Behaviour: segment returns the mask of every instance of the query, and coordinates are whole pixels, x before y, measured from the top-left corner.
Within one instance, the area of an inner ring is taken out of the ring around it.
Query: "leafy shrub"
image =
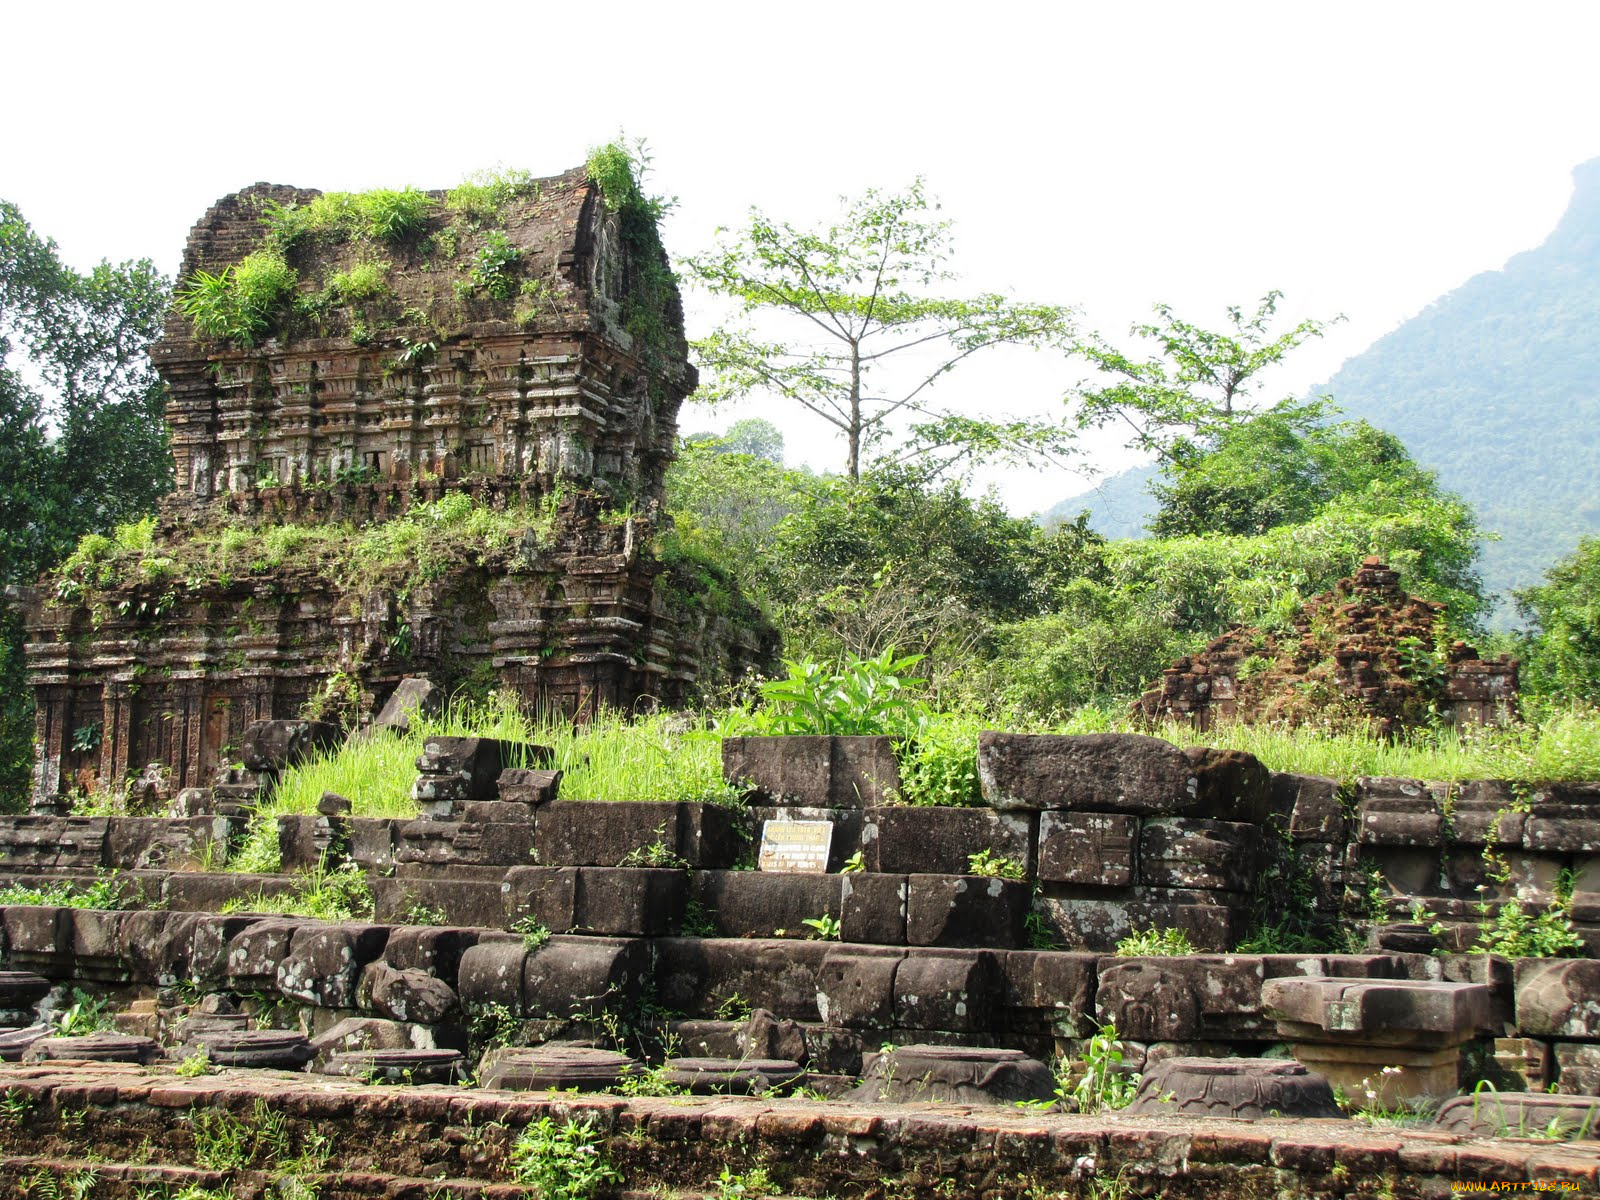
[[[799,661],[785,660],[786,677],[762,685],[759,691],[764,705],[748,718],[751,732],[788,735],[884,735],[909,738],[928,718],[925,706],[914,693],[925,680],[904,674],[922,660],[920,654],[897,658],[892,647],[874,658],[849,657],[839,664],[825,664],[808,657]]]
[[[473,283],[494,299],[503,300],[509,299],[515,291],[514,273],[521,254],[521,250],[503,234],[496,231],[486,235],[484,244],[477,253],[470,274]]]
[[[537,1188],[541,1200],[588,1200],[602,1188],[620,1184],[623,1179],[604,1152],[603,1137],[591,1122],[566,1122],[559,1124],[548,1115],[530,1124],[518,1135],[511,1148],[511,1166],[515,1182]]]
[[[477,171],[447,193],[445,206],[448,211],[469,221],[480,224],[497,220],[504,205],[520,195],[538,194],[538,182],[530,172],[507,168],[494,171]]]
[[[1475,949],[1508,957],[1571,957],[1584,953],[1584,943],[1577,933],[1561,900],[1543,912],[1528,912],[1517,899],[1512,899],[1504,903],[1497,915],[1489,919],[1486,906]]]
[[[1119,1034],[1114,1021],[1097,1028],[1096,1033],[1080,1044],[1080,1058],[1083,1070],[1076,1084],[1068,1090],[1058,1090],[1058,1095],[1075,1100],[1079,1113],[1090,1114],[1127,1107],[1137,1093],[1141,1076],[1121,1070],[1124,1057],[1120,1047]]]
[[[934,714],[921,723],[911,741],[901,748],[899,760],[900,781],[899,796],[906,802],[914,805],[981,806],[982,800],[977,765],[977,736],[991,724],[979,718],[965,715]]]
[[[354,264],[346,271],[334,273],[328,280],[328,288],[342,301],[356,303],[378,299],[388,294],[390,290],[388,277],[393,268],[390,262],[379,260],[365,260]]]
[[[1184,930],[1176,928],[1157,929],[1153,927],[1144,931],[1135,930],[1116,944],[1116,956],[1127,957],[1175,956],[1196,954],[1196,949]]]
[[[968,857],[968,870],[972,875],[1018,881],[1026,879],[1026,870],[1025,866],[1003,855],[996,855],[990,847]]]
[[[298,285],[298,275],[275,247],[254,252],[217,275],[198,270],[176,294],[175,307],[190,320],[196,334],[202,339],[251,346],[272,329],[279,314],[286,308]]]

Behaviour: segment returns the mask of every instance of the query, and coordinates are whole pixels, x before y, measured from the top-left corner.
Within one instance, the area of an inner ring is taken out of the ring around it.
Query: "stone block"
[[[29,970],[50,978],[71,978],[73,966],[73,909],[53,906],[29,905],[13,905],[0,908],[0,927],[3,927],[10,965],[16,968]]]
[[[313,1055],[308,1068],[313,1072],[321,1072],[336,1055],[365,1051],[427,1049],[435,1046],[431,1032],[416,1024],[379,1018],[343,1017],[312,1037],[310,1044]]]
[[[533,821],[533,809],[529,804],[499,800],[489,801],[473,801],[465,803],[461,808],[460,819],[463,823],[496,825],[505,823],[524,824]]]
[[[239,748],[240,760],[247,770],[261,772],[281,772],[316,754],[336,747],[343,741],[343,733],[337,725],[324,722],[300,720],[257,720],[248,724],[241,738]]]
[[[290,951],[296,932],[306,923],[298,919],[260,919],[242,928],[229,940],[226,961],[226,971],[229,987],[240,992],[276,990],[279,967]]]
[[[120,871],[159,869],[192,869],[213,854],[220,864],[223,847],[214,847],[213,838],[214,821],[209,817],[178,819],[151,817],[122,817],[109,820],[104,845],[104,858],[107,866]]]
[[[651,965],[649,944],[637,939],[556,936],[524,959],[524,1001],[529,1015],[571,1019],[589,1018],[608,1010],[625,1010],[637,1003]]]
[[[1139,840],[1139,880],[1147,886],[1245,892],[1253,890],[1263,865],[1264,849],[1260,827],[1252,825],[1192,818],[1146,818],[1142,824]]]
[[[573,928],[577,931],[614,937],[659,936],[681,925],[688,896],[688,876],[683,870],[669,869],[579,867]]]
[[[1463,846],[1478,847],[1484,846],[1492,833],[1495,844],[1503,848],[1521,846],[1526,814],[1510,810],[1520,802],[1511,785],[1500,781],[1478,780],[1461,783],[1453,799],[1450,841]]]
[[[861,872],[841,876],[840,939],[845,942],[885,945],[904,945],[906,940],[908,876],[876,874]]]
[[[1161,739],[1134,734],[1034,735],[985,732],[979,736],[979,774],[985,800],[995,809],[1059,809],[1139,815],[1185,815],[1260,823],[1272,810],[1270,774],[1255,758],[1238,752],[1194,747],[1184,751]]]
[[[1093,1032],[1098,955],[1083,953],[1027,950],[1011,950],[997,956],[1003,987],[1001,1002],[1004,1023],[1009,1027],[1043,1028],[1060,1037],[1083,1037]]]
[[[363,968],[380,957],[390,932],[388,926],[357,923],[323,924],[305,924],[294,933],[288,953],[277,966],[277,989],[284,997],[327,1008],[349,1008],[355,1006],[358,986]]]
[[[905,952],[896,948],[852,945],[830,948],[818,968],[816,976],[816,1007],[824,1024],[844,1027],[886,1030],[894,1025],[895,1007],[894,977],[899,965],[905,959]]]
[[[738,871],[704,871],[694,876],[694,898],[716,924],[719,937],[750,938],[784,937],[802,939],[815,933],[803,921],[827,915],[838,919],[842,908],[843,876],[832,875]]]
[[[516,867],[506,872],[502,888],[506,926],[513,926],[524,920],[529,920],[555,932],[564,933],[574,928],[578,918],[577,906],[579,868],[535,867]]]
[[[270,897],[294,894],[303,881],[293,876],[262,875],[222,872],[180,872],[169,875],[165,888],[166,901],[170,910],[209,913],[219,912],[228,903],[242,900],[248,905],[257,895]]]
[[[497,783],[502,772],[524,760],[537,762],[548,760],[552,754],[550,749],[489,738],[435,736],[425,739],[422,753],[416,760],[419,776],[412,788],[412,798],[420,802],[448,801],[453,802],[491,800],[499,798]]]
[[[1490,1014],[1489,988],[1481,984],[1407,980],[1359,981],[1321,977],[1285,977],[1265,981],[1262,991],[1263,1008],[1276,1021],[1281,1037],[1296,1042],[1326,1042],[1377,1047],[1454,1047],[1488,1029]]]
[[[1600,1097],[1600,1045],[1568,1042],[1554,1044],[1553,1055],[1557,1094]]]
[[[884,737],[785,736],[781,737],[726,737],[722,743],[724,778],[734,784],[748,784],[775,803],[819,807],[861,808],[875,806],[899,789],[899,773],[891,739]]]
[[[191,978],[191,955],[194,935],[201,918],[198,914],[152,910],[128,911],[118,930],[119,941],[118,956],[127,966],[131,978],[134,982],[167,986]]]
[[[1005,949],[1020,948],[1026,941],[1024,925],[1030,907],[1031,889],[1027,883],[990,877],[959,875],[913,874],[908,876],[906,939],[911,946],[957,946]]]
[[[1321,1041],[1295,1041],[1290,1045],[1294,1058],[1350,1096],[1362,1096],[1368,1087],[1376,1094],[1369,1102],[1377,1107],[1392,1109],[1402,1105],[1436,1101],[1458,1091],[1461,1066],[1461,1045],[1413,1048],[1404,1045],[1338,1044]]]
[[[1133,885],[1139,818],[1127,814],[1053,811],[1041,813],[1039,829],[1037,874],[1041,881],[1079,886],[1121,888]]]
[[[559,801],[542,806],[536,813],[536,857],[539,864],[562,866],[687,866],[698,869],[730,867],[749,843],[744,815],[719,805],[667,802]]]
[[[336,868],[345,859],[349,832],[348,822],[319,814],[281,815],[277,820],[281,870],[287,873]]]
[[[1192,956],[1100,959],[1095,1014],[1100,1023],[1112,1022],[1130,1040],[1142,1042],[1175,1042],[1199,1040],[1273,1039],[1276,1031],[1262,1013],[1262,990],[1267,968],[1263,957],[1246,955]],[[1275,955],[1274,970],[1288,967]]]
[[[505,897],[502,884],[487,880],[380,878],[369,881],[375,902],[374,919],[387,924],[404,925],[424,924],[440,918],[454,926],[498,928],[505,923]]]
[[[10,870],[93,870],[105,865],[104,845],[109,829],[109,818],[91,818],[44,816],[0,816],[0,861]]]
[[[1495,1039],[1493,1057],[1494,1085],[1502,1090],[1509,1091],[1529,1090],[1545,1092],[1555,1080],[1555,1063],[1550,1042],[1532,1038],[1506,1037]]]
[[[386,871],[395,865],[395,837],[398,826],[403,823],[385,818],[350,818],[347,823],[349,830],[348,856],[364,870],[371,872]]]
[[[202,913],[185,913],[193,922],[187,947],[182,947],[174,940],[169,951],[173,960],[182,959],[185,971],[183,976],[202,987],[217,988],[226,983],[233,941],[240,932],[267,918],[250,915]]]
[[[1357,781],[1358,809],[1358,840],[1365,844],[1389,846],[1438,847],[1442,842],[1448,785],[1427,783],[1420,780],[1386,777],[1363,777]]]
[[[415,969],[397,970],[383,961],[369,963],[363,970],[358,990],[366,1003],[379,1016],[399,1021],[431,1025],[459,1018],[459,1005],[454,989],[437,977]]]
[[[525,961],[529,956],[521,940],[507,942],[481,942],[464,950],[460,960],[457,991],[464,1009],[469,1013],[493,1005],[503,1006],[514,1016],[521,1016],[526,1012],[524,984]]]
[[[535,817],[535,861],[544,866],[594,866],[643,865],[670,866],[679,855],[679,828],[682,806],[674,802],[557,801],[540,808]]]
[[[690,1016],[713,1017],[721,1005],[736,995],[753,1007],[766,1009],[781,1017],[802,1021],[819,1021],[817,976],[822,960],[837,945],[824,942],[754,939],[665,938],[656,940],[656,984],[663,1006]]]
[[[390,966],[400,971],[415,970],[434,975],[452,987],[456,987],[461,960],[466,951],[479,942],[483,932],[471,928],[411,926],[392,929],[382,957]]]
[[[557,770],[531,768],[508,768],[502,771],[497,781],[498,799],[502,802],[517,803],[533,809],[556,800],[563,771]]]
[[[1289,837],[1296,842],[1340,843],[1346,839],[1346,823],[1339,782],[1332,778],[1286,773],[1274,773],[1272,777],[1273,807],[1276,812],[1288,814]]]
[[[412,717],[419,714],[428,715],[438,710],[441,697],[433,682],[426,677],[408,677],[402,679],[392,691],[373,722],[374,728],[403,734],[409,730]]]
[[[534,839],[533,826],[526,822],[488,825],[467,822],[420,819],[403,824],[398,830],[395,855],[397,863],[422,863],[438,865],[499,866],[514,867],[528,863],[532,857]]]
[[[1515,963],[1515,1019],[1517,1032],[1525,1036],[1565,1040],[1600,1040],[1600,960],[1523,958]]]
[[[1234,946],[1247,921],[1247,914],[1237,894],[1194,890],[1138,888],[1105,899],[1047,894],[1034,899],[1033,905],[1046,929],[1064,949],[1108,952],[1133,931],[1171,928],[1183,931],[1199,951],[1222,951]]]
[[[977,1033],[988,1029],[992,1023],[994,1002],[999,993],[1000,977],[995,955],[986,951],[917,949],[909,952],[896,970],[894,980],[894,1003],[895,1027],[906,1029]]]
[[[1530,851],[1547,854],[1600,854],[1600,807],[1588,804],[1581,805],[1546,803],[1536,803],[1527,816],[1522,844]]]
[[[121,911],[102,911],[87,909],[69,909],[67,918],[70,922],[73,959],[73,974],[78,980],[106,983],[128,982],[132,976],[130,966],[122,955],[121,927],[129,914]]]
[[[866,870],[896,875],[917,873],[959,875],[969,873],[971,857],[986,851],[1014,862],[1026,873],[1032,865],[1035,818],[1030,813],[997,813],[987,809],[920,806],[887,806],[866,809],[861,837]]]

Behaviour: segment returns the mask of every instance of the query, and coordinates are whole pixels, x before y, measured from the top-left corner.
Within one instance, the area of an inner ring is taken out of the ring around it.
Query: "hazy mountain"
[[[1483,527],[1502,536],[1485,547],[1481,567],[1489,588],[1502,593],[1539,581],[1546,566],[1571,551],[1581,536],[1600,532],[1600,163],[1599,159],[1576,168],[1573,200],[1557,228],[1542,245],[1466,282],[1350,360],[1316,394],[1330,394],[1349,418],[1363,418],[1401,437],[1418,462],[1437,471],[1443,485],[1475,504]],[[1050,514],[1070,516],[1086,506],[1094,513],[1094,527],[1111,536],[1135,536],[1155,506],[1143,490],[1152,473],[1147,469],[1106,480],[1098,490],[1064,500]]]

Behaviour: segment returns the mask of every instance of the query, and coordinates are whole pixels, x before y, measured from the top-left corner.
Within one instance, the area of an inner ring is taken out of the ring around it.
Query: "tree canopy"
[[[102,532],[147,513],[172,481],[163,411],[165,393],[144,351],[157,333],[169,298],[168,283],[147,259],[115,265],[104,262],[82,274],[63,263],[54,242],[36,235],[16,206],[0,200],[0,587],[31,583],[42,571],[65,556],[85,533]],[[32,700],[22,682],[20,617],[11,606],[0,606],[0,802],[18,802],[31,764]]]
[[[934,402],[928,391],[959,364],[980,351],[1003,345],[1068,346],[1073,332],[1072,313],[1066,307],[1015,302],[992,292],[964,298],[943,293],[955,276],[947,267],[951,253],[949,223],[931,217],[936,208],[920,179],[898,194],[871,190],[847,204],[840,220],[819,229],[803,230],[754,210],[741,231],[721,230],[717,248],[686,260],[690,275],[711,293],[734,300],[742,317],[767,316],[762,328],[782,326],[785,332],[764,337],[751,327],[724,326],[693,344],[707,377],[696,397],[713,403],[758,393],[797,406],[834,426],[847,440],[846,475],[859,479],[870,454],[907,418],[910,434],[895,445],[896,460],[928,460],[945,465],[975,458],[1025,458],[1062,451],[1071,435],[1059,422],[956,413]]]

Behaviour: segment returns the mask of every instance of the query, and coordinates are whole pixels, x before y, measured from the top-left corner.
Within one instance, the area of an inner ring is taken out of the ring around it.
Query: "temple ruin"
[[[1404,593],[1399,576],[1380,559],[1369,556],[1353,575],[1307,603],[1283,633],[1236,627],[1165,670],[1160,681],[1136,701],[1134,712],[1148,722],[1177,718],[1204,730],[1219,721],[1313,721],[1326,725],[1362,726],[1384,736],[1437,719],[1463,724],[1499,724],[1515,712],[1519,663],[1509,656],[1485,660],[1465,641],[1441,641],[1440,624],[1445,606]]]
[[[532,703],[579,715],[599,707],[682,702],[709,679],[727,678],[771,657],[776,638],[730,583],[707,597],[705,564],[682,565],[654,548],[666,529],[658,508],[681,401],[693,388],[678,296],[648,208],[637,195],[608,197],[583,168],[548,179],[517,178],[468,207],[452,192],[368,193],[391,207],[364,218],[361,198],[260,183],[217,202],[192,230],[182,262],[179,299],[202,291],[242,321],[239,337],[206,336],[176,307],[151,355],[167,385],[176,485],[142,554],[85,551],[30,598],[28,664],[37,700],[37,800],[85,787],[117,787],[151,763],[162,764],[171,790],[209,783],[252,720],[313,714],[360,722],[407,676],[425,675],[442,688],[508,686]],[[404,540],[449,518],[464,523],[458,554],[424,563]],[[497,543],[470,533],[483,514],[500,514]],[[250,289],[263,277],[282,290],[263,312]]]

